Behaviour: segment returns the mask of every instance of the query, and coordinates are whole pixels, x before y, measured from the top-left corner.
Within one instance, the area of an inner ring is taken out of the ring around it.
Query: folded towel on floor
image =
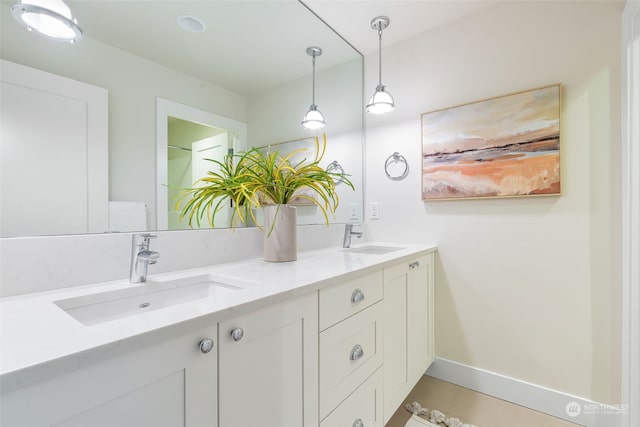
[[[437,410],[430,411],[426,408],[422,407],[418,402],[407,403],[405,407],[408,411],[412,413],[412,417],[404,427],[419,427],[425,425],[431,427],[438,427],[441,423],[448,427],[477,427],[472,424],[466,424],[457,418],[453,417],[447,418],[445,414]],[[419,417],[419,415],[429,418],[429,421]]]

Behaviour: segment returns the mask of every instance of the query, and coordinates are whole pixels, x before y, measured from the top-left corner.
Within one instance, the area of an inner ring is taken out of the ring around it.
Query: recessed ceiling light
[[[77,20],[72,16],[70,8],[65,4],[63,0],[22,0],[10,7],[12,14],[16,20],[30,31],[34,30],[42,34],[55,39],[67,41],[74,43],[82,39],[84,33],[77,23]]]
[[[181,15],[176,18],[176,22],[179,27],[186,31],[191,32],[202,32],[206,30],[206,25],[199,19],[192,16],[185,15]]]

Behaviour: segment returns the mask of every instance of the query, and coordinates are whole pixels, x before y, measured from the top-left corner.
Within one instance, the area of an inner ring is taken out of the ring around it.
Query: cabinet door
[[[2,378],[1,425],[6,427],[39,426],[78,427],[160,427],[213,427],[217,426],[216,387],[217,364],[215,348],[206,354],[201,351],[199,344],[203,339],[216,340],[216,326],[193,331],[193,327],[179,327],[102,347],[89,353],[75,355],[29,371]]]
[[[433,253],[426,257],[422,257],[416,260],[409,269],[407,283],[407,345],[408,379],[417,382],[434,360],[434,298]]]
[[[317,427],[319,422],[318,413],[318,312],[317,293],[283,303],[273,305],[255,312],[239,316],[219,324],[220,347],[219,352],[219,421],[221,427],[245,427],[250,426],[273,427]]]
[[[386,269],[384,275],[384,418],[385,424],[403,401],[433,360],[433,253]]]
[[[383,356],[384,364],[383,368],[384,386],[384,423],[386,424],[404,398],[403,393],[409,381],[407,367],[407,303],[408,281],[408,262],[384,270],[384,297],[383,301],[384,313],[384,335]]]

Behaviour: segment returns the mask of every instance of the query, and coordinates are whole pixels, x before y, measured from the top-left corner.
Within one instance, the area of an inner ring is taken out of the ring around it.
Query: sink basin
[[[172,306],[204,298],[216,297],[234,292],[244,288],[233,281],[206,274],[159,282],[149,282],[129,288],[54,301],[57,306],[85,325],[90,326]]]
[[[402,247],[396,247],[373,245],[368,246],[364,246],[346,249],[344,250],[351,253],[374,254],[385,254],[399,250],[406,249]]]

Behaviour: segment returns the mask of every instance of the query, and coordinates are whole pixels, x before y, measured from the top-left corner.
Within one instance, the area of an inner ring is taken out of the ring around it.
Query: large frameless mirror
[[[84,32],[84,38],[75,44],[60,42],[26,30],[11,15],[12,0],[1,2],[0,53],[2,61],[2,101],[0,237],[11,237],[101,232],[183,229],[187,227],[175,207],[175,188],[190,185],[204,172],[202,158],[219,157],[255,146],[271,146],[292,149],[325,132],[327,139],[326,166],[338,163],[353,181],[356,191],[340,187],[340,206],[331,222],[362,221],[363,188],[362,143],[362,56],[298,0],[234,1],[205,0],[159,1],[66,1]],[[312,67],[306,48],[319,45],[323,52],[316,62],[315,101],[328,123],[323,130],[309,131],[300,123],[312,100]],[[325,221],[311,206],[299,209],[299,224],[317,224]],[[64,94],[74,84],[86,85],[90,94],[76,99]],[[21,81],[25,77],[35,77],[37,91]],[[104,125],[96,116],[104,114]],[[19,82],[10,80],[13,72]]]

